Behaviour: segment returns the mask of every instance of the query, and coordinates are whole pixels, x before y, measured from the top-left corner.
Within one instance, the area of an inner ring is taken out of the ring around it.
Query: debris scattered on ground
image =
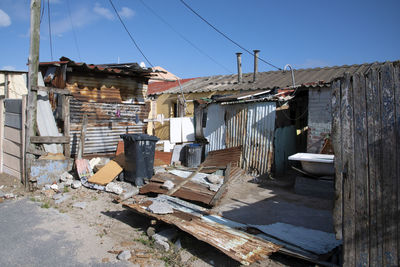
[[[154,244],[155,248],[165,252],[169,251],[170,247],[169,243],[162,240],[156,239],[158,240],[155,240]]]
[[[156,231],[155,228],[150,226],[150,227],[147,228],[146,233],[148,236],[148,237],[152,237],[156,232],[154,231]]]
[[[58,193],[52,196],[54,197],[51,197],[55,200],[57,200],[63,197],[63,193]]]
[[[83,209],[85,209],[87,204],[86,202],[77,202],[73,204],[72,207]]]
[[[5,199],[8,199],[15,198],[15,195],[12,193],[6,193],[4,196]]]
[[[81,181],[77,180],[74,180],[71,185],[72,188],[77,189],[81,187],[82,185]]]
[[[217,192],[219,190],[220,186],[221,185],[215,184],[209,184],[208,186],[209,190],[214,191],[212,192]]]
[[[49,187],[55,191],[58,191],[59,189],[58,185],[57,184],[53,184]]]
[[[67,194],[62,194],[64,195],[60,198],[56,200],[55,199],[55,203],[56,205],[60,204],[65,201],[71,197],[71,195]]]
[[[130,259],[131,257],[132,256],[130,251],[129,250],[125,250],[121,252],[120,252],[117,257],[120,260],[126,260],[126,261]]]
[[[68,172],[64,172],[60,177],[60,181],[62,182],[66,182],[68,180],[73,180],[74,177]]]
[[[149,211],[155,214],[166,214],[173,213],[173,209],[171,205],[165,202],[159,201],[153,201],[153,202],[148,208]]]
[[[220,176],[213,174],[211,174],[206,177],[209,182],[213,184],[221,184],[223,180]]]
[[[167,172],[165,168],[164,167],[156,166],[154,168],[154,174],[163,173]]]
[[[44,190],[43,190],[40,192],[48,198],[52,198],[53,196],[53,195],[57,194],[53,191],[55,190],[50,189]]]
[[[171,190],[175,185],[172,181],[168,180],[164,182],[162,186],[161,184],[161,188],[164,188],[168,190]]]
[[[106,185],[105,189],[107,192],[111,192],[116,194],[119,195],[123,192],[123,190],[122,186],[114,182],[111,182]]]
[[[119,200],[122,201],[126,200],[139,193],[139,189],[137,187],[133,187],[127,191],[124,190],[122,194],[119,196]]]

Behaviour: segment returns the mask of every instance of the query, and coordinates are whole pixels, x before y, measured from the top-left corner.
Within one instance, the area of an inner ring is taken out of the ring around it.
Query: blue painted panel
[[[30,180],[36,180],[38,186],[42,186],[46,184],[50,184],[54,182],[58,182],[60,177],[64,172],[72,169],[72,160],[58,160],[36,159],[38,160],[33,160],[31,165],[30,172]]]

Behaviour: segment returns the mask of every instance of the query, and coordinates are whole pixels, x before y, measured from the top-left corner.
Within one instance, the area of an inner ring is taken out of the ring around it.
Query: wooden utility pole
[[[31,0],[30,12],[30,51],[28,61],[28,94],[26,114],[25,149],[25,159],[23,172],[25,185],[27,187],[29,183],[29,175],[31,163],[35,157],[32,153],[36,148],[31,144],[30,139],[31,136],[35,136],[37,103],[37,91],[31,89],[38,87],[39,56],[40,34],[40,22],[41,0]]]

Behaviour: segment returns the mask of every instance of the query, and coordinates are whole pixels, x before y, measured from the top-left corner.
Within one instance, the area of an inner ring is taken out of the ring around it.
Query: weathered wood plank
[[[356,209],[355,218],[355,232],[356,264],[362,266],[369,266],[369,200],[368,195],[369,191],[368,174],[367,132],[366,109],[365,78],[358,73],[353,76],[354,115],[354,161],[355,167],[354,171],[355,187],[355,205]]]
[[[343,209],[343,187],[342,166],[342,150],[341,127],[340,115],[341,105],[341,81],[337,80],[333,82],[331,87],[332,91],[332,97],[331,101],[332,107],[332,143],[334,148],[335,162],[335,202],[333,214],[333,218],[334,222],[336,238],[341,239],[343,238],[342,231]]]
[[[5,126],[4,129],[4,139],[8,139],[9,140],[17,143],[21,143],[21,131],[17,129]]]
[[[355,198],[354,173],[354,159],[353,146],[354,142],[353,135],[353,91],[350,74],[346,73],[343,80],[341,104],[341,114],[343,146],[342,166],[343,186],[344,186],[343,195],[344,206],[343,213],[343,234],[345,237],[343,244],[343,248],[346,252],[344,255],[344,266],[355,266],[355,227],[354,222],[355,206],[354,196]]]
[[[22,120],[21,139],[21,144],[22,160],[22,164],[21,179],[26,188],[27,188],[28,184],[28,180],[26,176],[25,165],[25,150],[25,134],[26,128],[25,130],[26,118],[26,113],[27,99],[27,95],[23,95],[22,97],[21,112]]]
[[[3,150],[4,132],[4,99],[0,99],[0,173],[3,172]]]
[[[5,153],[3,154],[4,158],[4,165],[18,172],[21,172],[22,169],[21,168],[22,161],[21,158],[11,155],[7,153]]]
[[[23,157],[22,156],[22,150],[21,144],[18,144],[14,142],[10,141],[6,139],[5,139],[3,144],[4,148],[3,148],[5,153],[7,153],[19,158]]]
[[[5,112],[5,124],[3,125],[10,127],[18,129],[21,129],[22,126],[21,119],[22,121],[21,114],[12,113],[8,112]]]
[[[370,219],[369,223],[370,231],[369,230],[370,237],[369,241],[370,251],[369,261],[371,266],[382,266],[382,239],[383,235],[382,228],[382,209],[381,202],[382,198],[381,191],[381,175],[380,171],[382,167],[382,158],[381,143],[382,139],[381,135],[380,118],[380,102],[381,94],[379,84],[379,76],[375,65],[366,76],[367,117],[367,124],[368,130],[367,134],[368,142],[368,154],[369,164],[368,168],[369,184],[369,191]]]
[[[31,89],[34,91],[45,91],[49,93],[55,93],[65,95],[71,95],[71,92],[67,89],[58,88],[52,87],[40,86],[38,86]]]
[[[69,143],[70,141],[70,137],[68,136],[32,136],[30,137],[31,143],[50,144],[52,144],[57,143],[55,144],[64,143]]]
[[[397,199],[396,156],[396,144],[394,127],[395,121],[394,111],[395,107],[394,100],[393,66],[389,63],[385,63],[381,69],[381,87],[382,93],[381,104],[382,142],[382,148],[383,152],[382,158],[384,166],[382,166],[383,194],[384,226],[383,244],[384,266],[396,266],[398,262],[397,255],[397,219],[398,217],[396,213],[397,207]]]
[[[5,107],[5,111],[11,113],[21,114],[22,108],[22,103],[21,99],[5,99],[4,101]]]
[[[398,64],[394,66],[394,89],[395,109],[396,113],[395,114],[395,118],[396,150],[396,157],[395,164],[397,167],[396,173],[397,181],[397,186],[400,187],[400,67]],[[397,217],[398,227],[397,226],[398,232],[397,246],[398,252],[397,250],[398,256],[398,266],[400,266],[400,219]],[[397,216],[400,215],[400,191],[398,187],[397,196],[397,202],[398,200],[396,212]]]
[[[21,173],[13,169],[6,166],[3,167],[3,172],[13,176],[19,179],[21,177]]]
[[[76,154],[76,158],[79,159],[81,159],[84,153],[85,139],[87,128],[88,120],[88,116],[85,114],[83,117],[82,127],[81,130],[79,144],[78,149],[78,153]]]
[[[63,103],[62,110],[64,125],[64,136],[70,136],[70,102],[71,96],[64,96],[63,99]],[[64,144],[64,154],[68,159],[71,155],[71,146],[69,141],[68,143]]]

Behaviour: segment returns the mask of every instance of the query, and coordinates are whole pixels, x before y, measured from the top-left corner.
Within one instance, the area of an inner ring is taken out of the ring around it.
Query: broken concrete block
[[[150,226],[150,227],[147,228],[146,232],[149,237],[153,237],[151,236],[155,235],[156,231],[155,233],[155,228]]]
[[[111,182],[106,185],[105,189],[107,192],[111,192],[119,195],[120,194],[124,191],[123,190],[122,186],[121,186],[114,182]]]
[[[173,209],[171,205],[167,203],[159,201],[154,201],[148,208],[149,211],[156,214],[166,214],[173,213]]]
[[[217,192],[219,190],[220,186],[221,185],[215,184],[209,184],[208,187],[210,191]]]
[[[213,174],[211,174],[207,176],[207,179],[210,183],[215,184],[220,184],[222,182],[222,178],[217,175]]]
[[[130,251],[129,250],[125,250],[121,252],[120,252],[117,257],[120,260],[129,260],[131,257],[132,256]]]
[[[139,189],[135,187],[132,188],[127,191],[123,190],[125,191],[120,195],[119,200],[122,201],[130,198],[135,195],[139,194]]]
[[[55,191],[58,191],[59,189],[58,185],[57,184],[53,184],[49,187]]]
[[[85,202],[77,202],[73,204],[72,207],[83,209],[86,207],[87,203]]]
[[[15,198],[15,195],[12,193],[6,193],[4,196],[5,199],[8,199]]]
[[[60,181],[62,182],[66,182],[68,180],[73,180],[73,176],[68,172],[64,172],[60,177]]]
[[[159,240],[155,240],[154,245],[155,248],[161,250],[165,251],[165,252],[169,251],[170,247],[169,243],[165,241]]]
[[[161,188],[164,188],[168,190],[171,190],[175,185],[172,181],[168,180],[164,182],[162,186],[161,184]]]
[[[55,204],[57,205],[65,201],[71,197],[69,194],[64,194],[62,197],[56,200],[55,199]]]
[[[71,186],[74,180],[72,179],[66,179],[68,180],[64,181],[64,185],[67,186]]]
[[[178,231],[174,228],[169,228],[164,230],[163,230],[155,234],[152,238],[155,240],[161,240],[167,242],[173,242],[173,240],[177,237],[178,233]]]
[[[74,180],[71,185],[72,188],[77,189],[82,186],[82,185],[81,181],[77,180]]]

